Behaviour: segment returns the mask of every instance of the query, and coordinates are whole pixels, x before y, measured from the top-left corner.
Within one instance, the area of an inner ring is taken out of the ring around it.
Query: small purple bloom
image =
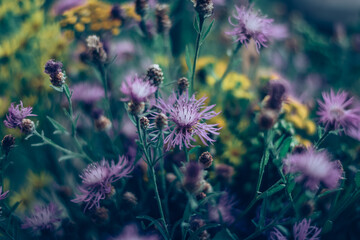
[[[7,198],[7,196],[9,192],[10,191],[1,192],[3,191],[3,187],[1,185],[0,187],[0,200],[5,200],[3,199]]]
[[[300,222],[294,224],[293,229],[293,239],[296,240],[319,240],[320,238],[321,228],[319,228],[315,226],[311,226],[311,220],[304,219]],[[287,238],[276,228],[273,229],[275,230],[270,233],[270,240],[287,240]]]
[[[126,226],[125,226],[122,231],[121,234],[114,238],[110,238],[109,240],[150,240],[160,240],[160,239],[157,235],[153,234],[152,235],[146,234],[141,234],[140,235],[139,230],[136,224],[130,224]]]
[[[318,100],[319,107],[319,111],[317,113],[319,117],[319,122],[325,125],[326,130],[338,130],[342,129],[347,134],[354,128],[358,128],[358,124],[360,120],[360,106],[354,106],[354,98],[349,96],[347,92],[343,91],[339,91],[335,94],[336,93],[331,89],[330,93],[322,92],[323,101]]]
[[[8,110],[8,114],[6,116],[6,120],[4,120],[4,123],[7,128],[15,128],[20,127],[23,119],[30,116],[37,116],[33,114],[32,113],[32,107],[23,107],[23,105],[22,101],[19,102],[21,103],[15,106],[14,103],[11,103],[11,105]]]
[[[269,19],[261,15],[260,11],[255,11],[252,6],[248,7],[243,6],[241,7],[235,6],[236,10],[235,14],[233,16],[236,22],[233,23],[230,16],[229,19],[229,23],[233,26],[233,30],[226,33],[229,35],[235,37],[235,41],[240,42],[243,44],[247,45],[252,38],[255,42],[257,51],[262,47],[267,47],[267,42],[269,42],[272,35],[269,33],[271,30],[271,25],[274,19]]]
[[[104,159],[100,162],[92,163],[85,168],[82,172],[80,176],[82,180],[82,185],[78,189],[81,193],[75,197],[72,201],[76,203],[85,203],[85,210],[93,208],[95,205],[98,209],[100,206],[100,201],[110,196],[113,190],[112,184],[122,178],[128,177],[133,168],[126,158],[120,155],[118,163],[111,161],[111,165],[110,163]]]
[[[170,98],[166,101],[162,99],[158,99],[158,103],[154,105],[160,109],[162,113],[168,115],[168,119],[174,123],[174,125],[169,124],[164,130],[170,132],[170,133],[164,140],[168,150],[178,145],[181,150],[184,144],[186,148],[192,147],[191,141],[196,141],[194,137],[197,135],[205,145],[208,145],[207,141],[211,143],[216,142],[208,135],[210,133],[218,136],[220,128],[216,128],[217,124],[207,124],[202,121],[208,120],[218,115],[221,112],[209,111],[215,107],[215,105],[207,106],[203,106],[206,99],[206,97],[197,100],[194,95],[189,99],[188,91],[177,98],[175,93],[172,94]]]
[[[104,92],[103,88],[97,85],[92,84],[85,82],[86,83],[81,83],[74,85],[73,85],[72,89],[73,91],[72,100],[75,101],[83,102],[87,104],[91,104],[96,102],[103,98],[104,98]]]
[[[126,101],[132,101],[136,103],[144,102],[148,101],[147,100],[150,96],[151,95],[156,92],[157,88],[157,87],[151,85],[149,81],[145,81],[141,78],[137,76],[128,76],[125,81],[126,82],[123,82],[120,89],[123,94],[127,97],[121,100]]]
[[[33,211],[31,216],[25,218],[21,227],[24,229],[31,228],[35,234],[39,234],[40,231],[52,231],[56,230],[57,226],[61,221],[62,220],[61,216],[60,216],[62,212],[55,203],[51,203],[48,205],[38,206],[34,207]]]
[[[235,212],[234,206],[236,203],[234,197],[230,196],[230,194],[226,192],[219,199],[217,204],[215,205],[209,205],[208,214],[209,212],[209,219],[214,222],[223,223],[229,225],[230,225],[235,222],[234,210]]]
[[[318,152],[311,148],[306,151],[302,153],[297,153],[286,156],[288,157],[283,161],[284,165],[284,171],[287,175],[287,173],[298,174],[294,181],[299,182],[303,182],[306,188],[308,188],[311,190],[317,190],[321,184],[330,189],[333,189],[337,187],[342,176],[343,171],[339,165],[336,161],[330,161],[328,153],[325,151]]]
[[[48,74],[49,75],[57,74],[62,71],[63,64],[61,62],[57,62],[52,59],[51,59],[47,61],[44,68],[44,73]]]
[[[197,193],[202,190],[203,186],[203,175],[204,177],[203,169],[202,165],[197,162],[192,161],[187,163],[184,169],[184,176],[182,184],[183,184],[184,189],[191,193]]]

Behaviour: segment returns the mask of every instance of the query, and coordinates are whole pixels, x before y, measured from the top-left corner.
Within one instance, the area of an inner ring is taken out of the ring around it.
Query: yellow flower
[[[222,157],[229,159],[229,160],[232,164],[237,165],[241,164],[242,160],[242,154],[243,156],[246,152],[246,149],[244,148],[243,143],[242,141],[235,138],[230,139],[232,140],[226,142],[226,146],[225,147],[226,149],[223,154]]]
[[[134,20],[139,21],[141,20],[141,16],[136,13],[135,11],[135,7],[133,3],[124,3],[126,4],[122,4],[121,7],[124,11],[127,17],[133,18]]]
[[[236,73],[237,72],[230,72],[224,80],[223,79],[222,85],[222,89],[225,91],[234,90],[235,88],[239,89],[248,90],[251,84],[250,81],[245,75]]]
[[[74,27],[75,29],[75,30],[79,32],[83,32],[85,30],[85,26],[83,24],[79,23],[77,23],[77,25],[76,23]]]
[[[120,34],[120,30],[118,28],[114,28],[111,30],[112,34],[116,36]]]
[[[38,190],[43,188],[48,185],[52,182],[52,177],[48,174],[46,172],[42,172],[38,175],[34,173],[31,171],[30,170],[27,176],[28,182],[29,180],[29,185],[33,187],[33,188]]]
[[[314,135],[316,132],[316,125],[313,121],[309,120],[308,119],[305,123],[305,128],[308,135]]]
[[[245,118],[242,118],[244,119],[241,119],[237,126],[237,129],[241,132],[245,131],[248,127],[249,127],[250,123],[249,119]]]
[[[294,126],[295,128],[302,129],[304,127],[304,123],[303,119],[301,119],[298,115],[292,114],[293,115],[288,115],[285,117],[287,121],[291,122]]]
[[[299,135],[296,135],[295,138],[299,143],[300,144],[304,145],[306,147],[310,147],[312,145],[311,141],[308,140],[303,138]]]
[[[20,189],[20,192],[13,192],[10,198],[10,204],[13,205],[19,202],[20,202],[20,204],[17,209],[18,210],[21,212],[23,212],[30,207],[35,197],[34,198],[33,192],[33,188],[30,186]]]

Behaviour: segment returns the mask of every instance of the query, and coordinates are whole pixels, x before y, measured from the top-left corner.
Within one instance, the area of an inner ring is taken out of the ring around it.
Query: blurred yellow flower
[[[52,178],[50,175],[45,172],[41,172],[38,175],[34,173],[30,170],[27,175],[28,182],[30,186],[32,186],[34,189],[39,190],[45,187],[51,183],[53,179]]]
[[[231,140],[226,142],[225,145],[225,150],[223,154],[222,155],[223,158],[227,158],[232,164],[236,165],[240,165],[242,161],[242,154],[243,156],[246,152],[246,149],[244,148],[243,143],[242,141],[236,138],[232,138]]]
[[[30,207],[35,198],[35,197],[33,194],[33,188],[30,186],[20,189],[20,192],[14,192],[11,194],[10,201],[10,205],[13,205],[19,202],[20,202],[20,204],[17,209],[18,211],[23,212]]]

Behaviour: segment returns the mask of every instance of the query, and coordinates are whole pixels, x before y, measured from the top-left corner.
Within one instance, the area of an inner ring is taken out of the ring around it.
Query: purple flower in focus
[[[74,101],[78,101],[83,102],[87,104],[91,104],[103,98],[104,98],[104,92],[103,88],[97,85],[91,84],[86,82],[84,83],[80,83],[75,85],[74,84],[72,89],[73,91],[72,100]]]
[[[23,119],[30,116],[37,116],[33,114],[32,113],[32,107],[23,107],[23,105],[22,101],[19,102],[21,103],[15,106],[14,103],[11,103],[11,105],[8,110],[8,114],[6,116],[6,120],[4,120],[4,123],[7,128],[15,128],[20,127]]]
[[[293,229],[293,239],[296,240],[319,240],[320,238],[321,228],[309,225],[311,224],[311,220],[304,219],[300,222],[294,224]],[[275,230],[270,233],[270,240],[287,240],[287,238],[276,228],[273,229]]]
[[[4,187],[0,186],[0,200],[4,200],[7,196],[9,192],[9,191],[2,192],[3,188]]]
[[[236,22],[233,23],[230,16],[229,19],[229,23],[233,26],[233,30],[226,33],[229,35],[235,37],[235,41],[240,42],[243,44],[247,45],[252,38],[256,44],[256,48],[258,52],[261,47],[267,47],[267,43],[272,35],[270,33],[271,29],[271,24],[273,21],[273,19],[269,19],[261,15],[260,11],[256,11],[251,7],[253,6],[247,7],[244,6],[240,7],[235,6],[236,10],[235,14],[233,16]]]
[[[51,231],[49,232],[56,230],[57,226],[61,221],[62,220],[61,215],[60,217],[62,211],[60,210],[56,204],[52,203],[48,204],[50,205],[36,206],[33,210],[31,216],[27,217],[23,220],[22,229],[32,228],[33,232],[37,234],[41,231]]]
[[[76,203],[85,203],[85,210],[93,208],[95,206],[100,208],[100,201],[112,195],[113,188],[112,184],[122,178],[128,177],[133,168],[132,166],[125,157],[119,157],[118,164],[111,160],[111,164],[104,159],[100,162],[92,163],[85,168],[82,172],[80,176],[82,180],[82,185],[78,189],[81,193],[75,197],[72,201]]]
[[[289,173],[298,174],[294,181],[299,182],[304,182],[305,187],[311,190],[317,190],[321,184],[330,189],[333,189],[337,187],[340,179],[342,176],[343,171],[339,165],[336,161],[333,162],[329,160],[329,154],[325,151],[318,152],[311,148],[306,151],[302,153],[297,153],[286,156],[288,157],[283,161],[284,165],[284,171],[286,174]]]
[[[215,222],[222,223],[229,225],[230,225],[235,222],[234,210],[234,206],[236,203],[234,197],[230,196],[230,194],[226,192],[221,196],[216,205],[210,205],[208,211],[210,220]]]
[[[127,97],[121,100],[126,101],[132,101],[136,103],[145,102],[146,102],[149,96],[156,92],[157,88],[157,87],[151,85],[149,81],[145,81],[137,76],[132,77],[128,76],[125,81],[126,82],[123,82],[120,89],[123,94]]]
[[[132,224],[125,226],[122,231],[121,234],[114,238],[110,238],[109,240],[160,240],[160,238],[156,235],[152,234],[152,235],[145,234],[147,235],[141,235],[139,234],[139,230],[136,224]]]
[[[322,92],[323,101],[318,101],[319,106],[319,110],[317,113],[319,117],[319,122],[325,125],[326,130],[338,130],[342,129],[347,134],[353,128],[358,128],[358,124],[360,120],[360,106],[353,106],[354,102],[354,98],[350,97],[347,92],[343,91],[338,91],[335,95],[335,92],[331,89],[330,93]]]
[[[191,141],[196,141],[194,136],[198,136],[207,147],[207,142],[211,143],[215,141],[208,135],[210,133],[218,136],[220,128],[216,128],[217,124],[207,124],[202,121],[204,120],[208,120],[218,115],[221,112],[209,111],[215,107],[215,105],[207,106],[203,106],[206,99],[206,97],[197,100],[194,95],[189,99],[188,91],[177,98],[175,93],[166,101],[160,98],[155,106],[159,108],[163,114],[168,115],[168,119],[174,123],[174,126],[169,125],[163,130],[171,132],[164,140],[168,150],[178,145],[181,150],[183,143],[187,149],[188,148],[192,147]]]

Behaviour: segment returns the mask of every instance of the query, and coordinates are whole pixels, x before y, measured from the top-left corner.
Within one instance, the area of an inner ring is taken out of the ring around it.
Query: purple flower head
[[[7,198],[7,196],[9,192],[9,191],[2,192],[3,188],[4,187],[0,186],[0,200],[5,200],[3,199]]]
[[[231,225],[235,220],[234,212],[235,212],[234,206],[236,203],[234,197],[230,196],[230,194],[226,192],[219,199],[217,204],[215,205],[209,205],[208,214],[209,212],[209,219],[214,222],[223,223],[229,225]]]
[[[71,201],[78,203],[85,203],[85,210],[93,208],[95,205],[98,209],[100,206],[100,201],[110,196],[113,190],[112,184],[122,178],[128,177],[133,168],[132,166],[125,157],[121,156],[117,164],[112,160],[110,165],[104,158],[101,162],[92,163],[85,168],[82,172],[80,176],[82,180],[82,185],[78,189],[80,193],[77,197]]]
[[[62,71],[63,64],[61,62],[57,62],[52,59],[51,59],[47,61],[45,65],[44,72],[49,75],[51,75],[55,74],[55,75]]]
[[[88,83],[84,82],[86,83],[81,83],[74,85],[72,90],[73,90],[72,100],[75,101],[83,102],[87,104],[91,104],[96,102],[103,98],[104,98],[104,92],[103,88],[97,85],[92,84]]]
[[[311,224],[311,220],[304,219],[300,222],[294,224],[293,229],[293,239],[296,240],[319,240],[320,238],[321,228],[309,225]],[[287,238],[276,228],[273,229],[275,230],[270,233],[270,240],[287,240]]]
[[[287,173],[298,174],[294,181],[299,182],[303,182],[306,188],[313,190],[317,190],[321,184],[330,189],[333,189],[337,187],[340,179],[342,176],[343,171],[339,165],[336,161],[330,161],[328,153],[325,151],[318,152],[311,148],[306,151],[302,153],[297,153],[286,156],[288,157],[283,161],[284,165],[284,171],[287,175]]]
[[[130,224],[126,226],[125,226],[122,231],[121,234],[114,238],[110,238],[109,240],[150,240],[160,240],[160,239],[157,235],[151,234],[153,235],[145,234],[147,235],[141,234],[140,235],[139,230],[136,224]]]
[[[172,94],[170,98],[166,101],[160,98],[155,106],[160,109],[162,113],[168,115],[168,119],[174,123],[174,125],[169,125],[163,130],[171,132],[164,140],[168,150],[178,145],[181,150],[183,143],[186,148],[192,147],[191,141],[196,141],[194,136],[198,136],[205,145],[209,144],[206,142],[216,142],[208,135],[210,133],[218,136],[220,128],[215,127],[219,124],[207,124],[202,121],[208,120],[218,115],[220,112],[211,111],[216,105],[204,106],[204,104],[206,97],[197,100],[194,95],[189,99],[188,91],[177,98],[175,93]]]
[[[269,29],[268,31],[268,35],[270,39],[277,40],[283,40],[289,37],[289,32],[288,27],[284,24],[271,24]]]
[[[22,101],[19,102],[21,103],[15,106],[14,103],[11,103],[11,105],[8,110],[8,114],[6,116],[6,120],[4,120],[4,123],[7,128],[15,128],[20,127],[23,119],[30,116],[37,116],[33,114],[32,113],[32,107],[23,107],[23,105]]]
[[[256,11],[251,7],[253,6],[247,7],[244,6],[240,7],[235,6],[236,10],[235,14],[233,16],[236,22],[233,23],[230,16],[229,19],[229,23],[233,26],[233,30],[226,33],[229,35],[235,37],[235,41],[240,42],[243,44],[247,45],[252,38],[256,44],[256,48],[258,52],[261,47],[267,47],[267,42],[269,42],[270,38],[271,25],[274,19],[269,19],[261,15],[260,11]]]
[[[202,190],[203,186],[203,178],[204,174],[203,173],[203,169],[202,165],[197,162],[188,162],[185,167],[184,170],[183,186],[188,192],[193,193],[197,193]]]
[[[57,226],[61,221],[62,220],[61,216],[60,216],[62,212],[55,203],[51,203],[48,205],[38,206],[34,207],[32,214],[23,220],[22,229],[32,228],[33,232],[37,234],[41,231],[52,231],[56,230]]]
[[[149,96],[156,92],[157,88],[157,87],[151,85],[149,81],[145,81],[141,78],[137,76],[132,77],[128,76],[125,81],[126,82],[123,82],[120,89],[123,94],[127,97],[121,100],[126,101],[132,101],[136,103],[145,102],[146,102]]]
[[[350,97],[347,92],[343,91],[339,91],[335,94],[336,93],[331,89],[330,93],[322,92],[323,101],[318,100],[319,107],[319,111],[317,113],[319,117],[319,122],[323,124],[327,130],[338,130],[342,129],[347,135],[352,128],[357,128],[358,123],[360,120],[360,106],[354,106],[354,98]]]

